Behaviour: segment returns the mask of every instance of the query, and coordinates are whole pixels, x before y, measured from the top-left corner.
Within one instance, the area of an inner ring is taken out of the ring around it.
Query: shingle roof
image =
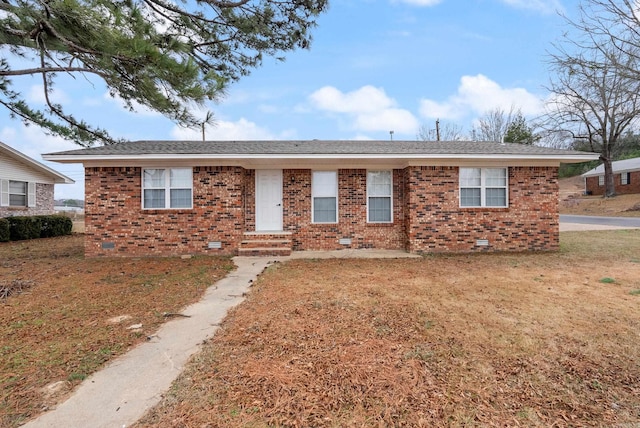
[[[53,153],[45,155],[50,160],[63,156],[76,156],[80,158],[98,156],[117,157],[121,156],[150,155],[219,155],[377,155],[507,155],[566,157],[581,155],[589,155],[589,153],[518,144],[503,144],[491,142],[449,141],[432,142],[414,141],[337,141],[306,140],[298,141],[139,141]]]
[[[640,170],[640,156],[639,158],[635,158],[617,161],[613,161],[612,164],[613,173],[617,173],[629,171]],[[604,164],[603,164],[581,175],[584,177],[603,175],[604,173]]]

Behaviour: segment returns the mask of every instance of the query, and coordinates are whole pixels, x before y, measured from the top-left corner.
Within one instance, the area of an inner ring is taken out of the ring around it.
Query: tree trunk
[[[605,185],[605,191],[604,196],[605,198],[612,197],[616,196],[614,177],[612,166],[612,162],[610,157],[605,158],[601,158],[604,163],[604,169],[605,173],[604,177]]]

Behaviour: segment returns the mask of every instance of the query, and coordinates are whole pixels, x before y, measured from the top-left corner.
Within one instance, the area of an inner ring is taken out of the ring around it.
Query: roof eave
[[[399,154],[140,154],[118,155],[81,155],[47,154],[42,156],[45,160],[63,163],[98,163],[105,160],[111,163],[115,161],[133,161],[138,160],[146,162],[155,161],[182,160],[213,160],[230,161],[273,160],[352,160],[356,161],[377,160],[381,159],[402,161],[431,160],[487,160],[491,161],[502,160],[532,160],[567,163],[579,163],[597,159],[598,155],[585,153],[585,154],[554,155],[534,154]]]
[[[74,180],[35,160],[11,147],[4,143],[0,142],[0,147],[6,150],[9,156],[17,160],[27,164],[33,168],[42,172],[46,174],[51,175],[55,184],[72,184],[76,182]]]

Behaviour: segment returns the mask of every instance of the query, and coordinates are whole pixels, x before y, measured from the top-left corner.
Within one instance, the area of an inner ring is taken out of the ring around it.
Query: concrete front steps
[[[238,251],[238,256],[287,256],[291,254],[292,250],[291,232],[245,232]]]

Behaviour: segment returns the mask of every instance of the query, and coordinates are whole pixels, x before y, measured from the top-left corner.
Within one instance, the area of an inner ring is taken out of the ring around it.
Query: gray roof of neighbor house
[[[631,171],[640,170],[640,156],[639,158],[635,158],[617,161],[613,161],[612,164],[613,173],[629,172]],[[603,164],[583,174],[582,173],[582,177],[586,177],[604,175],[604,164]]]
[[[54,183],[69,184],[75,183],[75,181],[68,177],[41,163],[13,148],[4,143],[0,142],[0,152],[21,164],[26,165],[34,170],[51,177]]]
[[[362,159],[373,158],[409,158],[413,159],[438,158],[485,158],[489,157],[549,159],[571,162],[594,160],[598,154],[519,144],[505,144],[490,142],[448,141],[433,142],[415,141],[345,141],[300,140],[302,141],[139,141],[53,153],[44,155],[44,159],[62,162],[76,162],[105,159],[163,158],[254,158],[267,157],[308,159],[321,157]]]

